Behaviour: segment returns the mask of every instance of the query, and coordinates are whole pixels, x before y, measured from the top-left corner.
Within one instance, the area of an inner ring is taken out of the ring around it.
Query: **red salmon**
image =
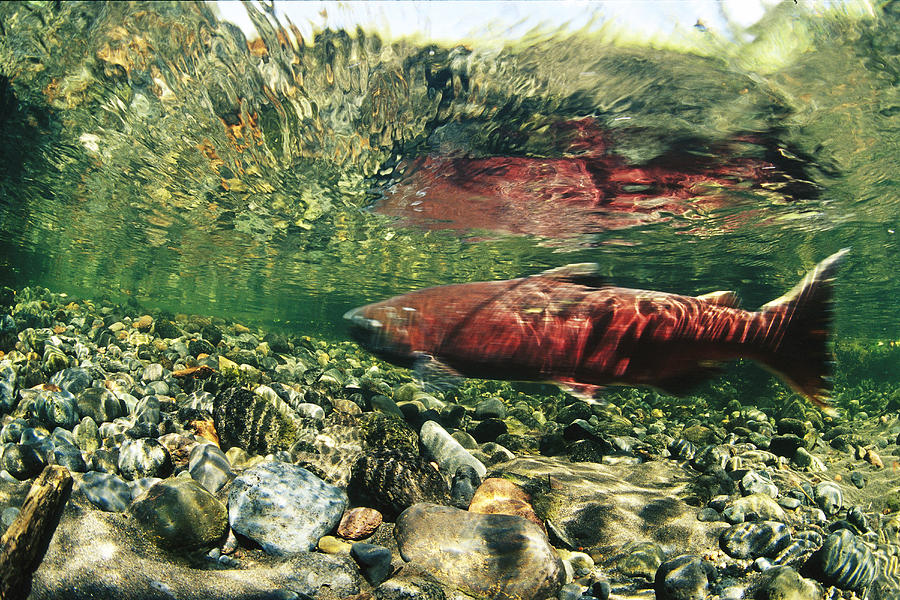
[[[762,364],[815,404],[827,408],[833,359],[830,347],[832,284],[835,272],[848,250],[844,249],[825,259],[788,293],[755,311],[741,310],[733,292],[716,292],[696,297],[611,286],[599,279],[595,263],[569,265],[519,279],[440,286],[416,291],[349,311],[344,315],[350,322],[352,336],[371,352],[402,366],[430,364],[468,377],[584,384],[591,386],[615,384],[655,387],[669,393],[682,394],[693,385],[716,374],[720,362],[746,357]]]

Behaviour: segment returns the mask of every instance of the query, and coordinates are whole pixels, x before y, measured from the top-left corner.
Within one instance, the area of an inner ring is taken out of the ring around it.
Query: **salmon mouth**
[[[362,313],[362,307],[349,310],[343,316],[344,319],[349,321],[352,327],[358,327],[371,332],[381,331],[383,324],[376,319],[367,318]]]

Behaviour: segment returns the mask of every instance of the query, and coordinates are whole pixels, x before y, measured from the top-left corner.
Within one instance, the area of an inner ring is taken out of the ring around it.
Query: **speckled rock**
[[[565,581],[561,561],[541,529],[523,518],[505,515],[483,515],[449,507],[423,503],[409,508],[398,518],[394,532],[401,555],[405,561],[417,563],[439,578],[470,593],[486,595],[501,600],[542,600],[557,593]]]
[[[262,463],[249,469],[235,479],[231,486],[228,502],[229,520],[234,531],[257,542],[267,553],[281,555],[312,550],[324,534],[332,530],[338,523],[347,504],[347,496],[342,490],[326,483],[305,469],[291,464],[278,461]]]
[[[235,446],[242,448],[251,454],[265,455],[280,450],[289,450],[296,440],[297,426],[279,410],[275,403],[243,388],[233,387],[218,393],[213,400],[213,417],[216,431],[219,437],[221,448],[226,451]]]
[[[622,548],[623,556],[616,561],[616,567],[622,573],[630,577],[640,577],[652,581],[658,569],[665,559],[665,553],[658,544],[651,542],[632,542]]]
[[[342,517],[337,529],[337,535],[345,539],[354,540],[361,540],[371,535],[379,526],[382,522],[382,516],[380,512],[374,509],[365,507],[357,507],[346,512]]]
[[[164,478],[171,474],[173,469],[173,463],[169,452],[157,439],[147,438],[132,440],[125,440],[119,449],[118,466],[119,471],[125,479],[134,479],[151,476]]]
[[[709,592],[710,583],[715,580],[716,576],[715,566],[695,555],[681,555],[662,564],[656,572],[654,588],[657,600],[704,600]]]
[[[766,571],[753,596],[757,600],[820,600],[825,597],[825,592],[821,584],[813,580],[802,577],[797,571],[790,567],[776,567]]]
[[[131,505],[130,511],[137,523],[161,546],[171,549],[189,549],[212,546],[224,539],[228,526],[228,514],[226,506],[196,482],[188,478],[178,477],[156,483]]]
[[[76,444],[80,449],[86,452],[92,452],[96,450],[100,447],[101,442],[98,425],[90,416],[86,416],[72,429]]]
[[[393,519],[408,507],[419,502],[429,502],[445,504],[449,502],[449,492],[442,476],[424,459],[400,452],[383,451],[359,457],[352,469],[347,489],[348,497],[356,504],[367,506],[377,509],[388,519]]]

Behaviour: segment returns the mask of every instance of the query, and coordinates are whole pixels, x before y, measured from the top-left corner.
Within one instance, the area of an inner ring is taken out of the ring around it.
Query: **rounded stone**
[[[89,500],[93,504],[102,510],[109,512],[123,512],[127,510],[132,500],[131,490],[128,484],[118,476],[113,474],[94,471],[88,471],[82,478],[78,488]]]
[[[476,491],[468,508],[469,512],[484,514],[503,514],[522,517],[534,523],[543,530],[544,528],[542,521],[537,516],[531,504],[531,498],[525,491],[513,482],[500,478],[488,478],[483,481]]]
[[[756,471],[750,470],[742,478],[740,484],[741,491],[744,495],[759,494],[764,494],[772,498],[778,497],[778,489],[772,480],[770,475],[763,471]]]
[[[159,477],[164,478],[171,474],[173,467],[172,459],[168,450],[157,439],[147,438],[132,440],[125,440],[120,449],[118,460],[119,471],[125,479],[136,479],[144,477]]]
[[[747,559],[752,559],[763,556],[768,557],[773,557],[791,542],[791,536],[790,529],[782,523],[771,521],[741,523],[724,530],[720,535],[720,545],[725,552],[734,558]]]
[[[804,578],[791,567],[783,566],[773,568],[767,571],[758,586],[755,596],[756,600],[820,600],[825,597],[824,588],[817,582]]]
[[[358,542],[352,545],[350,552],[351,557],[354,558],[361,568],[363,575],[370,585],[377,586],[388,578],[392,572],[391,565],[391,561],[392,557],[391,552],[388,548],[378,545]]]
[[[89,415],[97,424],[114,420],[127,414],[127,409],[125,403],[105,388],[86,388],[77,395],[77,405],[79,414],[83,417]]]
[[[73,435],[75,439],[75,444],[82,450],[86,452],[92,452],[100,448],[101,440],[97,424],[90,416],[84,416],[81,420],[73,429]]]
[[[491,397],[476,404],[474,416],[476,420],[480,420],[492,418],[497,419],[504,419],[507,415],[507,410],[505,405],[501,399],[495,397]]]
[[[843,495],[839,485],[830,481],[824,481],[816,485],[814,496],[816,503],[828,516],[832,516],[836,514],[840,511],[843,505]]]
[[[476,490],[481,483],[481,479],[475,469],[468,465],[461,465],[456,471],[453,476],[450,489],[450,504],[461,509],[468,509]]]
[[[428,421],[423,424],[419,434],[423,447],[424,445],[440,466],[442,471],[452,475],[461,465],[468,465],[475,469],[480,478],[486,474],[486,467],[467,450],[442,427],[436,421]]]
[[[80,450],[76,447],[64,444],[59,444],[54,447],[50,460],[51,463],[57,465],[65,467],[72,472],[86,472],[87,466]]]
[[[382,451],[367,455],[360,456],[352,467],[347,489],[347,494],[354,504],[367,506],[377,509],[386,517],[391,519],[410,506],[419,502],[447,503],[449,494],[445,481],[439,472],[424,459],[400,452]]]
[[[40,392],[36,401],[37,417],[47,428],[61,427],[70,430],[78,421],[78,410],[75,397],[70,393],[64,390],[58,391],[50,391],[46,390]]]
[[[415,505],[403,512],[397,520],[394,532],[402,559],[422,566],[439,579],[475,595],[486,595],[497,598],[520,598],[524,600],[541,600],[556,595],[564,583],[564,572],[561,560],[543,532],[537,525],[519,517],[495,514],[478,514],[450,507],[423,503]]]
[[[702,600],[707,597],[711,583],[716,577],[715,566],[695,555],[682,555],[662,564],[656,572],[654,586],[657,600]]]
[[[50,383],[77,396],[82,390],[86,389],[91,385],[92,377],[87,369],[80,367],[73,367],[61,370],[54,374],[50,379]]]
[[[228,514],[226,506],[196,482],[188,478],[178,477],[157,483],[151,487],[137,500],[131,506],[130,511],[139,525],[162,547],[173,549],[190,549],[211,546],[223,540],[228,530]]]
[[[267,553],[280,555],[309,551],[316,547],[319,539],[337,525],[347,504],[347,496],[342,490],[323,481],[302,467],[278,461],[263,462],[247,470],[232,483],[228,501],[229,521],[234,531],[258,543]]]
[[[212,444],[198,444],[191,449],[189,456],[188,470],[191,477],[211,493],[217,493],[233,476],[230,463],[225,454],[216,446]]]
[[[45,462],[35,446],[23,444],[7,444],[0,457],[0,469],[4,469],[11,474],[15,478],[23,481],[37,476],[44,468]]]
[[[621,549],[625,554],[616,562],[616,566],[620,572],[630,577],[641,577],[652,581],[658,569],[665,559],[665,553],[658,544],[651,542],[631,542]]]
[[[803,567],[802,573],[827,585],[831,585],[848,590],[860,590],[872,584],[878,573],[878,565],[872,552],[849,530],[841,529],[826,538],[821,548],[812,555]]]
[[[373,534],[382,522],[382,516],[380,512],[374,509],[365,507],[357,507],[346,512],[342,517],[337,529],[337,535],[345,539],[354,540],[360,540],[368,537]]]

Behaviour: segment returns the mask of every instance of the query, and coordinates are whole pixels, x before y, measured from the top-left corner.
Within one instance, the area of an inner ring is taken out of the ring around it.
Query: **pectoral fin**
[[[605,387],[596,385],[581,383],[567,378],[553,381],[554,384],[558,386],[567,393],[582,400],[591,402],[597,399]]]
[[[415,361],[413,367],[416,376],[421,382],[426,391],[445,391],[459,386],[464,379],[464,376],[445,363],[430,355],[422,354]]]

